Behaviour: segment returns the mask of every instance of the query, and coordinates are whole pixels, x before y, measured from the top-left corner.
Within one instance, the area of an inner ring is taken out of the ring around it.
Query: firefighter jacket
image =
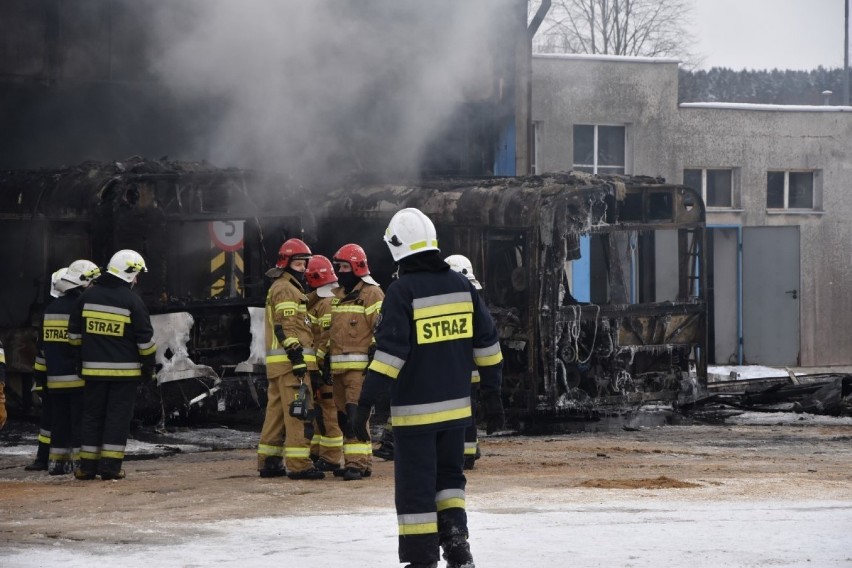
[[[69,342],[68,333],[69,321],[83,290],[75,289],[54,300],[46,307],[43,322],[41,336],[39,340],[39,354],[35,368],[39,371],[46,371],[46,384],[48,389],[56,392],[82,388],[85,382],[78,374],[78,360],[79,350]],[[40,368],[39,362],[45,367]]]
[[[153,367],[156,345],[153,339],[153,329],[148,311],[141,298],[131,290],[131,284],[110,274],[104,274],[83,292],[71,314],[68,325],[68,338],[71,345],[80,346],[81,374],[82,379],[104,379],[117,380],[140,379],[142,375],[142,367]]]
[[[444,263],[442,269],[435,268],[402,274],[388,289],[376,334],[377,350],[368,371],[359,400],[359,406],[371,406],[383,398],[390,385],[391,421],[394,432],[436,430],[468,426],[471,422],[471,399],[472,359],[478,368],[483,390],[499,392],[502,378],[502,358],[497,331],[490,314],[477,292],[465,277],[454,272]]]
[[[331,370],[333,374],[341,373],[350,370],[365,370],[369,363],[370,346],[374,344],[374,333],[384,297],[381,287],[361,281],[348,294],[341,288],[336,289],[340,296],[332,299],[331,316],[331,326],[329,336],[329,351],[331,358]]]
[[[316,355],[313,346],[313,335],[311,321],[307,313],[307,298],[301,285],[291,274],[285,272],[272,283],[267,295],[265,325],[267,376],[272,377],[280,376],[292,371],[292,364],[286,353],[287,349],[301,347],[304,360],[309,370],[316,370]],[[284,332],[286,346],[279,341],[275,333],[275,325],[280,325]]]
[[[313,336],[313,344],[316,350],[317,366],[322,371],[328,346],[331,321],[331,308],[334,297],[320,297],[313,291],[308,297],[308,315],[311,321]]]

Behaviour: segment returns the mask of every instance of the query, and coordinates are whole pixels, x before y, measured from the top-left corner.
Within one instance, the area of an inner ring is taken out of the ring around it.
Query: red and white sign
[[[239,250],[243,248],[244,232],[244,220],[236,221],[213,221],[208,223],[208,228],[211,240],[218,248],[224,251],[231,252]]]

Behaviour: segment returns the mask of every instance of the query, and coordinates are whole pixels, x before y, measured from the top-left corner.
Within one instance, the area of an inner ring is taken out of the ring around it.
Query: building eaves
[[[790,105],[768,104],[738,103],[712,102],[692,102],[690,103],[680,103],[679,108],[727,109],[732,110],[763,111],[804,112],[852,112],[852,106],[807,105]]]
[[[649,57],[630,56],[618,55],[590,54],[534,54],[532,58],[537,59],[581,60],[600,61],[606,61],[628,63],[649,63],[672,64],[679,64],[680,60],[675,58]]]

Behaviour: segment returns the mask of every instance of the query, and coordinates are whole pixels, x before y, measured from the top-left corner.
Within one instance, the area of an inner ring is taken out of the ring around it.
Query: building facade
[[[710,317],[708,355],[711,364],[749,364],[819,366],[852,364],[852,203],[848,197],[852,186],[852,107],[755,105],[716,103],[678,103],[678,62],[674,60],[608,56],[544,55],[533,57],[532,119],[534,126],[533,166],[536,173],[576,169],[593,172],[657,176],[701,190],[707,208]],[[636,287],[656,296],[649,300],[666,301],[673,298],[669,273],[677,259],[668,254],[673,244],[658,236],[654,284]],[[589,293],[590,273],[582,260],[567,268],[576,294]]]

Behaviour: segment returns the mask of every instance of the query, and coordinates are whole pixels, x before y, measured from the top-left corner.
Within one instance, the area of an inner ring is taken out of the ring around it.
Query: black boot
[[[28,471],[48,471],[49,465],[50,433],[43,430],[39,432],[39,439],[36,456],[33,462],[23,468]]]
[[[447,562],[447,568],[475,568],[467,539],[463,534],[456,534],[440,542],[443,549],[443,557]]]
[[[295,480],[317,480],[325,478],[325,473],[314,467],[308,469],[300,472],[295,472],[287,473],[287,478]]]
[[[332,472],[334,473],[341,469],[340,465],[333,464],[328,462],[321,458],[318,458],[314,464],[315,468],[321,471],[326,472]]]
[[[265,457],[262,468],[259,468],[259,476],[263,478],[281,477],[286,475],[286,470],[283,463],[283,458],[275,456]]]
[[[125,478],[125,471],[121,468],[123,460],[115,458],[102,458],[99,463],[98,471],[102,480],[116,480]]]
[[[48,470],[49,465],[47,459],[43,460],[38,458],[36,458],[33,462],[25,466],[24,469],[28,471],[44,471]]]
[[[51,460],[49,463],[48,474],[52,476],[65,475],[72,473],[74,470],[71,460]]]

